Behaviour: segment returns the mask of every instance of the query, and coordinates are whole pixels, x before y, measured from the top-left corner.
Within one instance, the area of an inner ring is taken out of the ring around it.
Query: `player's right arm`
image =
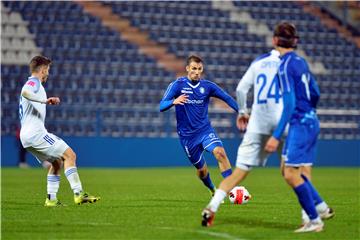
[[[248,123],[249,117],[249,116],[247,112],[247,108],[246,101],[248,92],[251,87],[254,83],[254,74],[252,65],[251,65],[246,72],[240,81],[236,89],[236,97],[239,108],[239,114],[237,118],[237,126],[239,130],[244,131],[245,131],[246,128]]]
[[[254,83],[254,74],[252,65],[251,65],[246,72],[238,84],[238,85],[236,89],[236,98],[239,108],[239,114],[243,114],[247,112],[247,108],[246,101],[248,92],[251,87]]]
[[[160,113],[169,109],[174,105],[184,105],[186,102],[188,98],[189,97],[185,94],[183,94],[179,96],[176,98],[175,97],[177,94],[177,85],[176,81],[169,85],[161,101],[160,102]]]
[[[44,104],[48,104],[53,105],[58,104],[60,103],[60,99],[57,97],[51,97],[47,99],[44,99],[40,97],[40,96],[36,94],[39,90],[40,86],[40,84],[38,80],[36,80],[30,79],[32,80],[28,80],[22,89],[21,94],[21,96],[25,98],[30,101],[36,102]]]

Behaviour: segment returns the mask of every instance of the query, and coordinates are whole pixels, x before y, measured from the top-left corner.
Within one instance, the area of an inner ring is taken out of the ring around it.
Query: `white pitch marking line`
[[[201,230],[192,230],[180,228],[166,227],[159,227],[159,229],[168,230],[174,230],[188,232],[197,233],[211,236],[215,237],[224,238],[222,239],[240,240],[247,240],[245,239],[238,238],[229,234],[225,233],[209,231]]]

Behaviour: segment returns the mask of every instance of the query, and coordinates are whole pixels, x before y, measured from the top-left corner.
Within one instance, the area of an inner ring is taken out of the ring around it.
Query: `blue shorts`
[[[197,169],[201,169],[204,165],[205,163],[205,159],[203,156],[204,149],[208,152],[212,152],[216,146],[224,147],[221,141],[216,134],[214,130],[210,130],[212,131],[208,131],[192,135],[193,136],[188,136],[186,137],[180,136],[180,141],[190,161]]]
[[[302,166],[311,166],[315,160],[317,138],[320,131],[319,122],[317,118],[312,119],[307,119],[304,121],[290,124],[289,131],[285,144],[283,151],[283,157],[285,161],[285,166],[299,167]]]

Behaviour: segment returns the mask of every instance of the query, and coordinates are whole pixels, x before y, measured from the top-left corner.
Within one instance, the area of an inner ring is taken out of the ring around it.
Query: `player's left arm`
[[[212,96],[220,99],[227,103],[230,107],[238,113],[239,112],[239,108],[237,102],[227,93],[217,85],[215,83],[211,83],[212,88],[211,95]]]
[[[318,102],[320,98],[320,90],[315,78],[313,74],[310,71],[310,80],[309,84],[310,96],[310,100],[313,107],[316,108]]]
[[[266,152],[275,152],[277,149],[280,142],[281,136],[282,136],[288,122],[289,122],[292,115],[294,111],[296,106],[296,102],[295,93],[293,89],[293,85],[294,81],[290,65],[288,69],[284,69],[280,75],[279,73],[279,80],[283,95],[283,110],[278,124],[272,135],[267,142],[265,148]]]

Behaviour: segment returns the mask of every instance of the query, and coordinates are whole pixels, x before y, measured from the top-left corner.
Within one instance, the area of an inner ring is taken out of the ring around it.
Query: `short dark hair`
[[[191,55],[187,58],[186,65],[188,65],[192,62],[200,63],[204,63],[203,62],[202,58],[196,55]]]
[[[288,22],[280,22],[275,28],[274,33],[274,37],[278,37],[278,39],[277,46],[287,48],[296,48],[299,37],[297,34],[296,26]]]
[[[38,71],[40,67],[44,66],[48,66],[51,65],[52,61],[48,58],[43,56],[36,56],[32,58],[29,65],[30,71],[31,73],[36,72]]]

